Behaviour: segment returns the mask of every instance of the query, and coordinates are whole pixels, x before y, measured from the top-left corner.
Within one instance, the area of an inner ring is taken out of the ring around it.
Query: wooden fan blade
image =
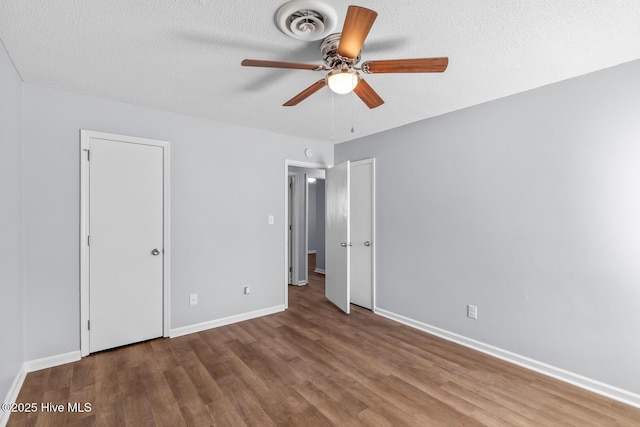
[[[384,101],[373,89],[364,79],[361,79],[353,90],[353,92],[371,109],[376,108],[384,103]]]
[[[325,79],[321,79],[304,90],[282,105],[285,106],[294,106],[307,98],[319,90],[326,86],[326,82]]]
[[[428,58],[408,59],[390,60],[368,61],[364,62],[361,67],[363,72],[370,74],[389,73],[417,73],[440,72],[444,72],[448,65],[448,57],[440,57],[438,58]]]
[[[287,62],[276,61],[260,60],[248,59],[244,59],[241,63],[242,66],[263,67],[293,69],[318,70],[323,70],[326,68],[321,65]]]
[[[349,6],[342,31],[338,48],[338,54],[344,57],[353,59],[357,57],[372,26],[377,16],[377,12],[372,10],[357,6]]]

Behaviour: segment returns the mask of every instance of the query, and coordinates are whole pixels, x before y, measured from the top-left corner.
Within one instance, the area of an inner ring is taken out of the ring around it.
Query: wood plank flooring
[[[13,413],[8,426],[331,426],[543,426],[633,426],[640,426],[640,410],[608,399],[396,323],[354,305],[351,316],[346,316],[325,299],[323,277],[315,273],[311,264],[310,285],[289,288],[289,311],[173,339],[159,339],[91,355],[77,362],[28,374],[17,402],[65,404],[65,412]],[[72,413],[67,410],[68,402],[91,403],[91,412]]]

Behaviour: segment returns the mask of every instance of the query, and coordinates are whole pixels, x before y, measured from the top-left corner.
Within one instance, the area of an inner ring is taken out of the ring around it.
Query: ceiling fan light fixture
[[[327,75],[326,80],[327,84],[332,91],[338,94],[347,94],[353,91],[360,81],[360,77],[355,70],[342,69],[332,71]]]

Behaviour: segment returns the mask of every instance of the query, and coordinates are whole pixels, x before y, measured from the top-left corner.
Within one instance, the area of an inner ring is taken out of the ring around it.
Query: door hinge
[[[86,149],[88,150],[84,150],[87,152],[87,161],[90,161],[90,150]]]
[[[90,330],[90,320],[88,320],[87,323],[87,329]]]
[[[292,267],[289,267],[289,272],[292,272]]]
[[[90,235],[88,235],[87,238],[87,245],[90,246]]]

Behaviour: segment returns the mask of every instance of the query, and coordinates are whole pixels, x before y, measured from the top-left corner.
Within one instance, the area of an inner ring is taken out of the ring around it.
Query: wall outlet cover
[[[477,306],[471,305],[467,305],[467,317],[471,318],[472,319],[477,319]]]

